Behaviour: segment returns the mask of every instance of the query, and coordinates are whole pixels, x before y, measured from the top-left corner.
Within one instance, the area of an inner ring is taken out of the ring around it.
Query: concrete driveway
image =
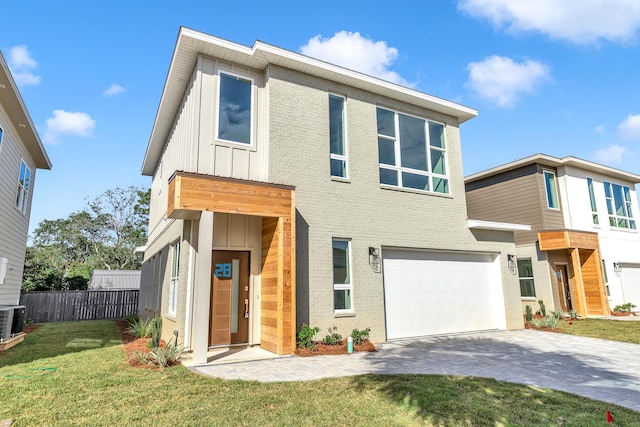
[[[336,356],[319,356],[305,358],[294,356],[252,361],[195,366],[190,369],[205,375],[226,379],[256,380],[261,382],[284,381],[303,381],[368,373],[383,374],[440,374],[488,377],[500,380],[560,390],[626,407],[640,412],[640,345],[531,330],[501,331],[391,342],[380,345],[378,352]]]

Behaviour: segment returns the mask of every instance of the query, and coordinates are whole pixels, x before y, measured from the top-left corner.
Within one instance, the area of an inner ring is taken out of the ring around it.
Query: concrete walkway
[[[262,382],[285,381],[305,381],[331,377],[351,376],[369,373],[382,374],[439,374],[489,377],[505,381],[532,385],[564,391],[626,407],[640,412],[640,345],[531,330],[501,331],[393,342],[380,345],[378,352],[335,356],[298,357],[294,356],[263,360],[195,366],[189,368],[204,375],[226,379],[254,380]]]

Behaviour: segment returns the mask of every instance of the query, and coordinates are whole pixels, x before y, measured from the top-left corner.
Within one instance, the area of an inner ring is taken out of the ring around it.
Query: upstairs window
[[[380,184],[446,194],[449,193],[444,125],[416,117],[384,109],[378,107],[377,112],[378,144]]]
[[[546,191],[547,200],[547,204],[548,208],[553,209],[559,209],[559,205],[558,198],[556,182],[556,176],[554,172],[550,171],[543,171],[544,178]]]
[[[610,226],[614,227],[630,229],[636,229],[636,224],[632,214],[632,205],[631,192],[629,187],[611,183],[604,181],[604,187]]]
[[[593,179],[588,177],[587,180],[591,208],[592,214],[592,218],[593,224],[597,225],[599,224],[599,220],[597,210],[593,187]]]
[[[21,212],[25,212],[29,189],[30,189],[30,180],[31,172],[23,160],[21,162],[17,190],[16,202],[16,206]]]
[[[329,96],[330,150],[330,168],[332,177],[347,178],[347,165],[345,129],[345,98],[330,94]]]
[[[245,144],[252,144],[252,88],[253,84],[252,80],[220,72],[219,77],[218,122],[217,138],[221,140]]]
[[[334,311],[339,312],[348,312],[352,311],[352,287],[351,276],[350,253],[350,241],[342,239],[333,239],[333,275]]]
[[[2,128],[0,128],[0,153],[2,150],[2,142],[3,132]]]
[[[517,259],[518,272],[520,285],[521,297],[535,297],[535,287],[531,259]]]

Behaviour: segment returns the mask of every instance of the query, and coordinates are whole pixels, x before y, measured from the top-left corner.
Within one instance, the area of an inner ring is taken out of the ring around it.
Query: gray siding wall
[[[527,224],[531,225],[531,231],[515,231],[516,245],[535,243],[538,239],[537,233],[542,230],[563,228],[562,210],[552,210],[547,207],[545,186],[541,167],[537,165],[530,165],[522,168],[468,184],[466,196],[468,214],[469,218],[483,220]]]
[[[0,256],[8,259],[8,269],[4,284],[0,285],[0,305],[11,305],[18,304],[22,279],[31,205],[36,173],[34,163],[20,139],[16,130],[9,121],[5,109],[0,104],[0,126],[3,131],[2,143],[0,147]],[[15,207],[20,166],[22,159],[31,170],[31,179],[25,211],[22,212]]]
[[[269,97],[269,139],[268,178],[270,182],[287,184],[296,186],[297,225],[297,322],[320,326],[324,335],[327,328],[335,325],[344,337],[354,328],[371,327],[373,340],[385,340],[383,281],[382,275],[373,271],[368,264],[368,247],[401,247],[469,251],[514,253],[514,246],[509,233],[480,233],[482,238],[478,238],[468,229],[458,125],[456,119],[373,95],[365,92],[275,66],[269,66],[267,86]],[[451,195],[436,195],[380,188],[379,181],[376,117],[377,105],[441,122],[446,124],[446,139]],[[346,96],[346,127],[349,176],[349,182],[331,180],[329,166],[328,92]],[[352,246],[352,273],[355,316],[341,318],[333,312],[332,238],[350,238]],[[501,260],[507,310],[507,321],[510,328],[522,327],[517,277],[508,272],[506,260]]]

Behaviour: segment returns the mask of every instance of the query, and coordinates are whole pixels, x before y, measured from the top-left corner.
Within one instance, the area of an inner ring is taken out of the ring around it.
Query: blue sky
[[[461,126],[464,173],[469,174],[539,152],[561,157],[571,155],[640,174],[640,3],[636,0],[461,0],[420,2],[400,0],[391,3],[371,1],[280,2],[269,4],[262,2],[165,1],[138,2],[114,0],[110,2],[65,1],[5,2],[0,30],[0,48],[8,62],[54,166],[51,171],[38,171],[31,217],[31,231],[44,219],[58,219],[83,208],[87,200],[117,186],[149,186],[151,179],[140,175],[140,169],[180,25],[251,46],[256,39],[352,68],[478,109],[479,116]]]

